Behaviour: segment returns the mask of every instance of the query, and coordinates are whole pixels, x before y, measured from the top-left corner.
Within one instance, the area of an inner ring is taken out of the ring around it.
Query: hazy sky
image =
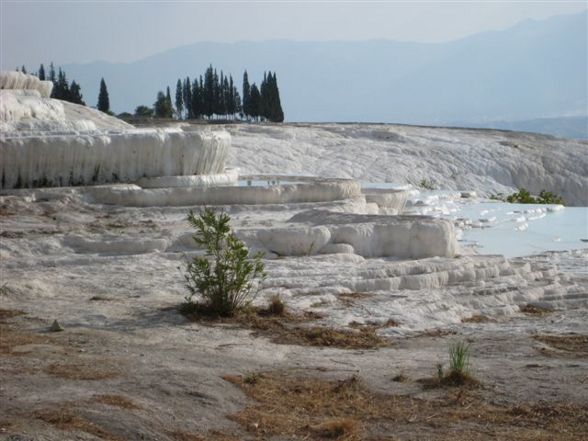
[[[347,40],[388,39],[424,42],[437,42],[455,39],[483,31],[504,29],[526,19],[544,19],[551,16],[576,12],[586,9],[586,1],[487,1],[483,2],[461,1],[448,2],[340,1],[166,1],[14,1],[0,0],[1,32],[0,65],[5,69],[24,64],[35,70],[41,62],[47,63],[52,60],[59,64],[101,60],[118,62],[135,60],[171,48],[200,41],[223,41],[283,39],[302,40]]]

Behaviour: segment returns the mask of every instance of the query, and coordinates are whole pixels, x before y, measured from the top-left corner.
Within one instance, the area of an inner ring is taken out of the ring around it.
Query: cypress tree
[[[269,119],[270,111],[270,93],[268,85],[268,77],[266,72],[264,72],[264,76],[262,82],[260,86],[260,102],[258,111],[259,115],[265,119]]]
[[[171,118],[173,115],[173,109],[171,103],[171,98],[167,98],[169,97],[161,91],[158,91],[156,102],[154,104],[154,112],[156,117],[161,118]]]
[[[83,101],[83,97],[81,93],[81,89],[79,85],[74,81],[73,80],[69,89],[69,97],[68,101],[69,101],[76,104],[85,105],[85,102]]]
[[[191,106],[193,113],[193,117],[199,119],[203,114],[203,107],[202,92],[197,78],[195,78],[192,87],[192,101]]]
[[[250,90],[249,105],[250,109],[249,110],[249,115],[255,119],[259,117],[260,113],[259,112],[261,99],[261,95],[257,85],[253,83]]]
[[[214,89],[214,74],[213,69],[211,64],[207,69],[205,73],[204,79],[203,102],[203,114],[210,118],[214,112],[214,100],[215,96]]]
[[[190,78],[186,77],[184,81],[183,90],[183,100],[185,105],[186,111],[186,118],[189,119],[195,118],[194,117],[192,106],[192,88]]]
[[[169,86],[167,86],[166,91],[166,96],[167,104],[172,110],[172,117],[173,115],[173,105],[171,97],[170,89]]]
[[[250,109],[250,100],[251,88],[248,79],[248,75],[246,69],[243,76],[243,83],[242,90],[243,88],[242,106],[242,110],[246,118],[249,118],[250,114],[251,114]]]
[[[56,80],[56,76],[53,62],[51,62],[50,65],[49,69],[49,73],[48,80],[53,82],[55,85]]]
[[[281,105],[281,101],[277,81],[276,73],[274,72],[272,81],[273,101],[272,122],[284,122],[284,113]]]
[[[46,77],[45,76],[45,70],[43,64],[41,64],[38,72],[38,76],[39,80],[40,80],[44,81]]]
[[[177,82],[176,87],[175,102],[178,119],[182,119],[183,103],[184,103],[183,98],[183,90],[182,83],[181,79],[178,79]]]
[[[227,113],[230,115],[234,116],[236,112],[235,104],[235,100],[234,93],[235,89],[233,79],[231,74],[229,77],[228,87],[227,106]]]
[[[97,109],[103,112],[108,113],[110,112],[110,108],[109,97],[106,85],[103,77],[100,83],[100,88],[98,98]]]
[[[22,65],[21,71],[23,74],[27,74],[27,71],[24,65]]]

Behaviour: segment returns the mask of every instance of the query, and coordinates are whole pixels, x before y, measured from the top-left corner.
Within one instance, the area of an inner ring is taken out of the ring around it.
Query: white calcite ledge
[[[140,179],[135,183],[142,188],[158,188],[181,187],[198,187],[215,186],[232,185],[236,184],[239,178],[238,169],[227,169],[222,173],[217,174],[197,175],[173,176],[145,177]]]
[[[271,252],[284,256],[294,256],[337,253],[352,253],[365,257],[393,257],[419,259],[430,257],[454,257],[458,251],[456,232],[451,221],[424,216],[393,216],[371,215],[332,212],[323,210],[310,210],[296,215],[290,221],[293,226],[258,230],[257,239],[264,248]]]
[[[139,207],[168,206],[221,205],[258,205],[304,203],[338,201],[361,197],[361,188],[357,182],[350,180],[338,180],[321,180],[300,184],[289,184],[266,187],[211,186],[181,186],[161,188],[141,188],[137,186],[114,186],[93,187],[84,189],[83,193],[89,197],[92,202],[113,205]]]
[[[216,174],[223,173],[231,142],[230,135],[225,132],[202,131],[196,132],[184,132],[179,129],[135,129],[119,133],[61,134],[45,134],[41,136],[0,136],[0,156],[1,188],[9,188],[82,185],[92,185],[113,182],[132,182],[143,177],[170,176],[202,174]]]
[[[8,89],[17,90],[34,90],[39,92],[40,96],[46,98],[50,97],[53,87],[53,83],[50,81],[41,81],[38,77],[15,71],[2,71],[0,74],[0,89],[4,90]]]

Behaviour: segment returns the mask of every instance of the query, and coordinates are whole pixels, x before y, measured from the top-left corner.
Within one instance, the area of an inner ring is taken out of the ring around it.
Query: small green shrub
[[[195,306],[194,297],[201,297],[201,306],[213,313],[223,317],[230,316],[247,306],[251,301],[258,285],[258,281],[265,278],[264,265],[262,259],[264,253],[256,253],[252,260],[248,258],[249,251],[243,242],[236,237],[230,226],[230,218],[228,214],[222,213],[217,214],[214,210],[207,208],[197,216],[191,210],[188,217],[189,223],[195,228],[196,232],[193,238],[196,243],[204,247],[206,251],[204,256],[196,256],[192,261],[188,263],[185,276],[186,284],[189,294],[186,298],[188,306]]]
[[[469,373],[470,363],[470,350],[469,346],[464,342],[460,342],[453,344],[449,347],[449,351],[450,365],[449,364],[450,373],[465,374]]]
[[[518,192],[514,193],[506,198],[506,202],[512,203],[529,204],[557,204],[566,205],[562,197],[551,192],[545,190],[541,190],[538,197],[532,196],[529,191],[521,187]]]
[[[425,179],[424,179],[420,181],[419,186],[424,189],[429,190],[435,190],[436,188],[432,181]]]

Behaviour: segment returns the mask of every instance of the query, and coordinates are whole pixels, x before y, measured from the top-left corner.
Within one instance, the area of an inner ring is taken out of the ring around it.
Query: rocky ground
[[[588,325],[585,319],[587,291],[586,251],[580,251],[513,260],[469,256],[434,260],[435,264],[333,255],[280,258],[266,261],[269,277],[255,303],[262,309],[274,293],[283,297],[288,313],[269,317],[257,314],[226,321],[192,320],[179,312],[185,293],[182,276],[185,259],[198,250],[183,245],[189,232],[185,206],[143,209],[92,204],[69,195],[49,200],[33,200],[25,195],[3,199],[1,255],[2,259],[0,440],[144,440],[337,439],[358,440],[475,439],[582,440],[588,432]],[[300,206],[255,208],[230,207],[234,226],[247,238],[247,228],[279,224],[300,211]],[[448,347],[461,340],[470,345],[472,381],[457,387],[436,381],[439,363],[448,372]],[[436,275],[444,271],[456,278],[461,266],[479,269],[479,277],[452,285]],[[55,319],[64,329],[58,332],[49,331]],[[394,288],[395,283],[403,283],[411,289]]]

